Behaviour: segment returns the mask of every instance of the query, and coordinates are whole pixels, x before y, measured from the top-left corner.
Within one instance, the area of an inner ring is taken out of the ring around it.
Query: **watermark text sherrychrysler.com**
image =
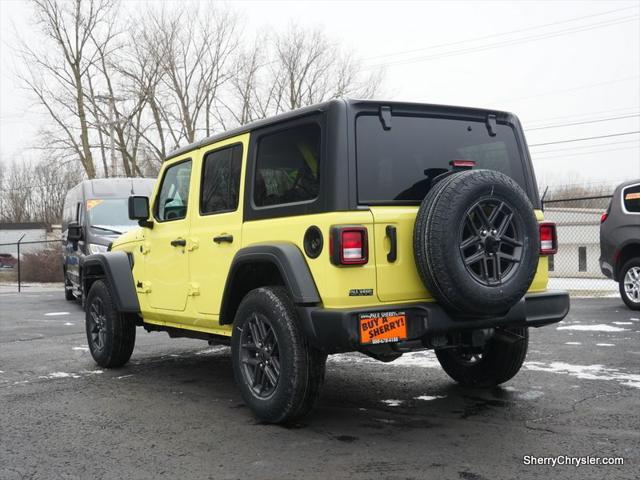
[[[523,465],[546,465],[555,467],[556,466],[595,466],[618,465],[624,465],[624,458],[620,457],[607,457],[585,456],[570,456],[566,455],[548,456],[525,455],[523,458]]]

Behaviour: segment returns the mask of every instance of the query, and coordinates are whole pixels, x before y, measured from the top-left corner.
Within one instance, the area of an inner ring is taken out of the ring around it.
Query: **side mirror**
[[[67,229],[67,238],[69,241],[76,242],[82,239],[83,235],[83,228],[79,223],[75,222],[69,222]]]
[[[150,214],[149,201],[148,197],[144,196],[130,196],[128,200],[128,210],[129,218],[133,220],[138,220],[138,224],[143,227],[148,227],[152,229],[153,223],[148,220]]]

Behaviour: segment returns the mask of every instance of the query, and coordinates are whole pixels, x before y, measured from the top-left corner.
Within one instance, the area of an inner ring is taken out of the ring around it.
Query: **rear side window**
[[[627,212],[632,213],[640,213],[640,184],[632,186],[623,189],[622,198],[624,208]]]
[[[242,161],[242,145],[237,145],[208,153],[205,157],[203,165],[200,206],[200,214],[210,214],[236,210],[238,206],[241,167]]]
[[[185,218],[188,206],[190,177],[192,164],[191,160],[187,160],[169,167],[165,172],[155,205],[157,221],[162,221],[177,220]]]
[[[526,191],[523,161],[519,152],[514,131],[509,125],[496,124],[495,135],[491,137],[484,122],[444,118],[409,116],[393,116],[390,129],[385,130],[378,115],[360,115],[356,122],[357,171],[358,198],[360,203],[374,203],[391,204],[399,202],[408,203],[418,203],[422,201],[436,176],[451,168],[449,162],[453,160],[473,160],[478,165],[474,168],[497,170],[511,177]]]
[[[321,129],[319,125],[312,123],[298,126],[262,137],[258,143],[255,180],[253,191],[253,198],[255,205],[259,207],[310,201],[318,197],[319,187],[319,173]]]

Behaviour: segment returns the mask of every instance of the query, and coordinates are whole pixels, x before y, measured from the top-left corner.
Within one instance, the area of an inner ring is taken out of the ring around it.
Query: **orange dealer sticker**
[[[359,319],[360,327],[360,344],[377,344],[395,342],[407,339],[407,325],[405,312],[376,312],[370,313],[360,314]]]
[[[625,200],[633,200],[640,199],[640,192],[630,192],[632,193],[627,193],[625,196]]]
[[[87,200],[86,202],[86,206],[87,210],[90,210],[96,206],[104,202],[102,201],[104,200],[94,199],[92,200]]]

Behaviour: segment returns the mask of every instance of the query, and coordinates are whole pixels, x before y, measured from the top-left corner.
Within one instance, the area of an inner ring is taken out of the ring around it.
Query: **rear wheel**
[[[489,339],[484,347],[480,349],[475,349],[462,347],[453,349],[446,349],[436,350],[436,355],[442,367],[449,376],[463,386],[472,387],[490,387],[506,382],[518,373],[526,357],[529,336],[527,327],[504,329]]]
[[[621,296],[626,305],[633,310],[640,310],[640,257],[635,257],[625,263],[620,272],[620,276],[619,287]]]
[[[234,375],[244,400],[259,419],[272,423],[287,423],[302,417],[310,411],[318,397],[324,380],[326,355],[307,344],[306,340],[300,329],[294,306],[286,290],[281,287],[265,287],[253,290],[242,300],[235,318],[232,340],[232,354]]]
[[[86,302],[86,332],[90,351],[97,364],[106,368],[116,368],[125,364],[130,358],[135,344],[136,328],[135,323],[118,312],[115,302],[107,284],[102,279],[94,282],[90,289]]]

